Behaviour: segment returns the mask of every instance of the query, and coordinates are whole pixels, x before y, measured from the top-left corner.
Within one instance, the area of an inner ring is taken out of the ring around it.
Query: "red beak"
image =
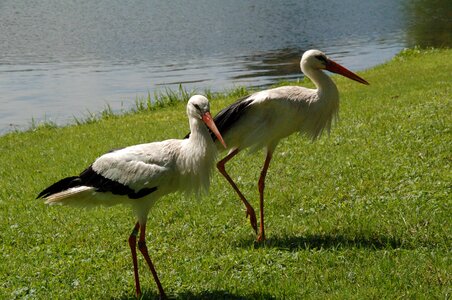
[[[207,112],[203,114],[202,119],[204,122],[208,127],[215,135],[225,148],[227,148],[227,146],[223,139],[214,122],[210,113],[211,112]]]
[[[339,74],[363,84],[369,85],[369,83],[365,80],[346,68],[333,61],[328,59],[327,61],[326,70],[330,71],[331,72]]]

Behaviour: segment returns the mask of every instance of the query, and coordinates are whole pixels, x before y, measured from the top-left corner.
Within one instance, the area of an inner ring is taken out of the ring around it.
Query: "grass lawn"
[[[451,161],[452,155],[452,50],[410,50],[386,64],[359,74],[372,84],[365,86],[341,77],[335,77],[341,96],[340,122],[334,126],[331,134],[313,143],[296,134],[284,140],[278,146],[267,177],[266,198],[266,231],[268,242],[258,246],[240,200],[219,173],[215,172],[210,195],[200,199],[188,198],[175,194],[162,198],[149,215],[147,238],[149,251],[166,292],[173,299],[345,299],[417,298],[450,299],[452,291]],[[34,198],[41,190],[62,177],[78,174],[97,157],[110,149],[134,144],[184,136],[188,130],[184,102],[117,117],[108,114],[100,120],[62,128],[44,126],[22,133],[13,133],[0,137],[0,299],[134,299],[133,269],[127,240],[135,221],[130,209],[122,206],[85,210],[66,207],[48,207]],[[257,180],[264,158],[262,151],[249,156],[245,151],[228,164],[228,169],[254,207],[258,208]],[[144,299],[157,297],[157,289],[144,260],[138,256]],[[212,111],[216,112],[235,99],[234,95],[222,95],[211,100]]]

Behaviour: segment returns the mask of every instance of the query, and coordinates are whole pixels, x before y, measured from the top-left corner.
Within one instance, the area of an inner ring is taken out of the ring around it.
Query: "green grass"
[[[451,282],[451,182],[452,50],[414,50],[403,53],[388,63],[360,74],[372,84],[368,87],[340,77],[335,78],[341,93],[340,121],[328,135],[313,143],[295,134],[280,143],[268,174],[266,193],[266,230],[268,241],[263,245],[254,244],[255,237],[240,201],[224,179],[215,172],[210,195],[201,199],[185,198],[177,193],[163,198],[150,213],[147,238],[149,250],[167,294],[176,299],[337,299],[426,298],[449,299],[452,293]],[[152,109],[143,99],[143,106],[137,106],[136,112],[117,117],[107,112],[102,118],[67,127],[38,126],[27,132],[10,134],[0,137],[0,299],[134,299],[134,283],[130,253],[127,240],[135,221],[130,209],[122,206],[85,210],[62,207],[48,207],[35,198],[38,192],[62,177],[77,174],[98,156],[110,149],[133,144],[184,136],[188,130],[184,103],[173,101]],[[252,155],[243,153],[227,166],[252,204],[257,209],[257,180],[264,156],[260,151]],[[143,259],[138,257],[144,298],[156,298],[157,289]],[[212,110],[216,112],[235,99],[236,95],[220,94],[211,101]]]

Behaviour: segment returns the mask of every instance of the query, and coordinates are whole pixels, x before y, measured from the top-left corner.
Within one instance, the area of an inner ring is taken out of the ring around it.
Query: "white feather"
[[[217,151],[214,143],[206,126],[201,119],[201,113],[210,110],[208,100],[201,96],[193,96],[187,105],[191,134],[188,139],[180,140],[172,139],[160,142],[156,142],[131,146],[102,155],[92,164],[92,168],[97,174],[126,186],[136,192],[146,188],[156,188],[155,191],[144,197],[137,199],[131,199],[125,195],[116,195],[109,192],[98,192],[95,187],[83,186],[68,189],[45,197],[45,203],[52,205],[58,204],[85,207],[90,207],[100,205],[128,204],[132,206],[140,222],[145,222],[149,210],[156,200],[162,196],[177,191],[189,194],[194,193],[198,195],[208,191],[212,170],[215,163]]]

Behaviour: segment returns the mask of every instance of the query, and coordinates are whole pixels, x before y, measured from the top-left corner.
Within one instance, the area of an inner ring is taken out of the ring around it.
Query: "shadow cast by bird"
[[[209,300],[213,299],[226,300],[256,300],[254,299],[270,300],[277,299],[273,296],[265,293],[255,293],[240,295],[220,290],[216,290],[212,291],[204,291],[196,293],[189,291],[184,292],[174,295],[170,293],[167,295],[169,299],[182,300]],[[160,299],[158,293],[148,290],[143,293],[141,300],[153,300]],[[129,300],[136,299],[135,296],[130,294],[119,298],[113,298],[116,300]]]
[[[360,248],[364,248],[373,250],[390,249],[399,249],[397,248],[409,249],[414,248],[409,243],[405,242],[401,239],[394,237],[388,237],[380,234],[358,235],[351,236],[340,234],[327,233],[325,234],[310,234],[303,236],[276,236],[268,238],[264,243],[249,239],[244,239],[239,242],[237,246],[242,247],[248,247],[254,243],[254,248],[268,247],[277,248],[281,250],[294,251],[316,249],[329,249]]]

